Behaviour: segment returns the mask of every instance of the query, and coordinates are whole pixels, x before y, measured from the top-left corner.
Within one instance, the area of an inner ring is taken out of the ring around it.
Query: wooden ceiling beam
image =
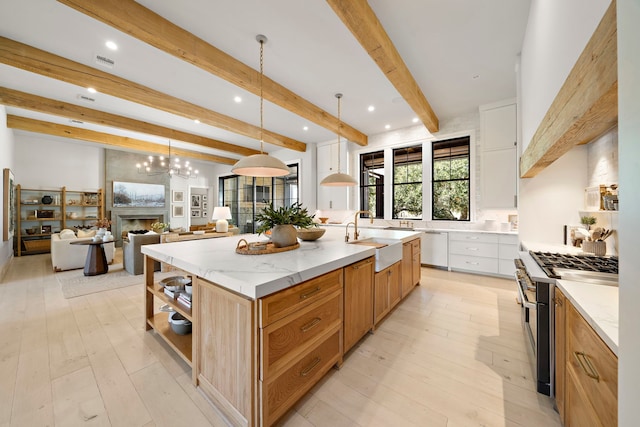
[[[127,137],[120,136],[64,125],[12,115],[7,115],[7,127],[9,128],[67,138],[102,144],[125,149],[162,155],[168,154],[168,146],[162,145]],[[230,158],[171,147],[171,151],[172,155],[193,159],[223,164],[232,165],[236,163],[237,159]]]
[[[167,53],[192,64],[256,95],[260,95],[259,72],[199,38],[132,0],[58,0],[59,2],[136,38]],[[341,135],[349,140],[362,146],[366,146],[368,139],[365,134],[342,122],[337,118],[264,75],[263,82],[263,95],[265,99],[316,124]]]
[[[327,0],[327,2],[379,67],[388,79],[417,115],[428,130],[433,133],[439,131],[439,120],[423,93],[372,9],[366,0]]]
[[[221,150],[244,156],[259,154],[261,151],[224,142],[185,132],[156,125],[146,122],[83,107],[77,105],[51,99],[3,87],[0,87],[0,104],[63,117],[86,122],[128,130],[185,142],[213,149]]]
[[[520,178],[530,178],[535,176],[553,162],[577,145],[588,143],[617,124],[618,113],[617,102],[618,97],[617,72],[617,33],[616,2],[613,1],[563,84],[520,159]]]
[[[86,88],[93,87],[99,92],[191,119],[198,119],[202,122],[225,130],[259,140],[261,132],[259,127],[241,121],[155,90],[122,78],[67,59],[19,42],[0,36],[0,62],[18,68]],[[264,141],[271,144],[301,152],[306,152],[306,144],[302,142],[264,129]]]

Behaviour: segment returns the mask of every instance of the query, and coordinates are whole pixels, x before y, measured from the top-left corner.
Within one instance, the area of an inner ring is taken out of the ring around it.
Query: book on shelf
[[[165,286],[164,291],[165,295],[169,296],[171,298],[176,298],[184,291],[180,290],[172,291],[168,290]]]
[[[181,293],[177,299],[177,301],[189,308],[191,308],[191,303],[192,305],[191,299],[186,297],[187,294],[183,293]]]

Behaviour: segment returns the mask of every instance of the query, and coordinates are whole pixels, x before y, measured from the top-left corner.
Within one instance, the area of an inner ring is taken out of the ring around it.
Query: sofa
[[[133,275],[138,275],[144,273],[144,256],[141,251],[141,245],[160,243],[161,234],[130,234],[123,242],[123,261],[124,269],[129,273]],[[161,267],[160,262],[154,261],[154,271],[160,271]]]
[[[84,268],[88,251],[90,246],[88,245],[71,245],[70,243],[76,241],[90,241],[93,237],[78,237],[72,230],[63,230],[59,233],[55,233],[51,235],[51,257],[53,269],[56,272],[68,270]],[[113,261],[115,247],[114,242],[103,243],[106,259],[110,265]]]

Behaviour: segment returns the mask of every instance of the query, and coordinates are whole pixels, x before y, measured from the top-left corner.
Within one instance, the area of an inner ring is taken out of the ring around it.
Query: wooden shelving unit
[[[168,321],[169,313],[157,310],[156,306],[158,302],[169,305],[175,311],[181,314],[193,324],[193,317],[192,310],[181,303],[165,294],[163,288],[159,283],[155,281],[153,264],[155,260],[145,255],[146,268],[145,279],[146,286],[145,291],[146,321],[146,330],[153,329],[189,366],[193,367],[193,333],[182,335],[177,334],[172,330]],[[176,275],[192,276],[184,272],[177,270]],[[195,288],[195,279],[193,284]]]
[[[16,212],[15,254],[18,256],[50,252],[50,235],[65,228],[82,227],[90,225],[98,219],[104,217],[103,189],[92,191],[67,191],[65,187],[54,189],[26,189],[17,184],[16,189],[16,197],[17,201]],[[39,218],[38,212],[52,212],[52,218]],[[44,203],[46,195],[51,198],[51,203]],[[35,230],[31,235],[26,230]],[[74,213],[74,218],[68,218]]]

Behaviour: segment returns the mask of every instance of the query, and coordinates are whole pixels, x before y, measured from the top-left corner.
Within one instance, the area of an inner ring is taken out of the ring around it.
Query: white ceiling
[[[263,33],[269,39],[264,52],[264,74],[333,115],[337,115],[336,92],[343,92],[341,120],[368,135],[384,132],[387,123],[392,130],[411,126],[414,113],[325,1],[297,0],[138,0],[141,4],[255,69],[259,69],[259,46],[254,37]],[[515,61],[521,47],[531,0],[368,0],[440,121],[477,110],[479,105],[516,96]],[[5,0],[0,2],[0,35],[113,74],[232,117],[259,126],[259,98],[225,81],[114,29],[53,0]],[[255,140],[104,94],[91,95],[97,102],[89,104],[78,99],[77,94],[87,94],[86,89],[0,64],[0,85],[10,88],[137,119],[253,148],[260,148]],[[323,142],[336,137],[333,133],[266,101],[263,126],[267,129],[307,143]],[[68,120],[8,107],[8,113],[72,125]],[[92,58],[97,52],[117,61],[113,70],[96,65]],[[86,128],[126,135],[130,133],[84,124]],[[103,45],[109,39],[119,44],[119,51],[111,52]],[[228,152],[200,148],[204,152],[239,158]],[[165,143],[162,139],[138,134],[136,138]],[[237,94],[244,100],[239,105],[232,100]],[[369,104],[376,107],[373,113],[366,111]],[[191,150],[195,146],[177,143]],[[273,151],[274,147],[267,145],[265,150]]]

